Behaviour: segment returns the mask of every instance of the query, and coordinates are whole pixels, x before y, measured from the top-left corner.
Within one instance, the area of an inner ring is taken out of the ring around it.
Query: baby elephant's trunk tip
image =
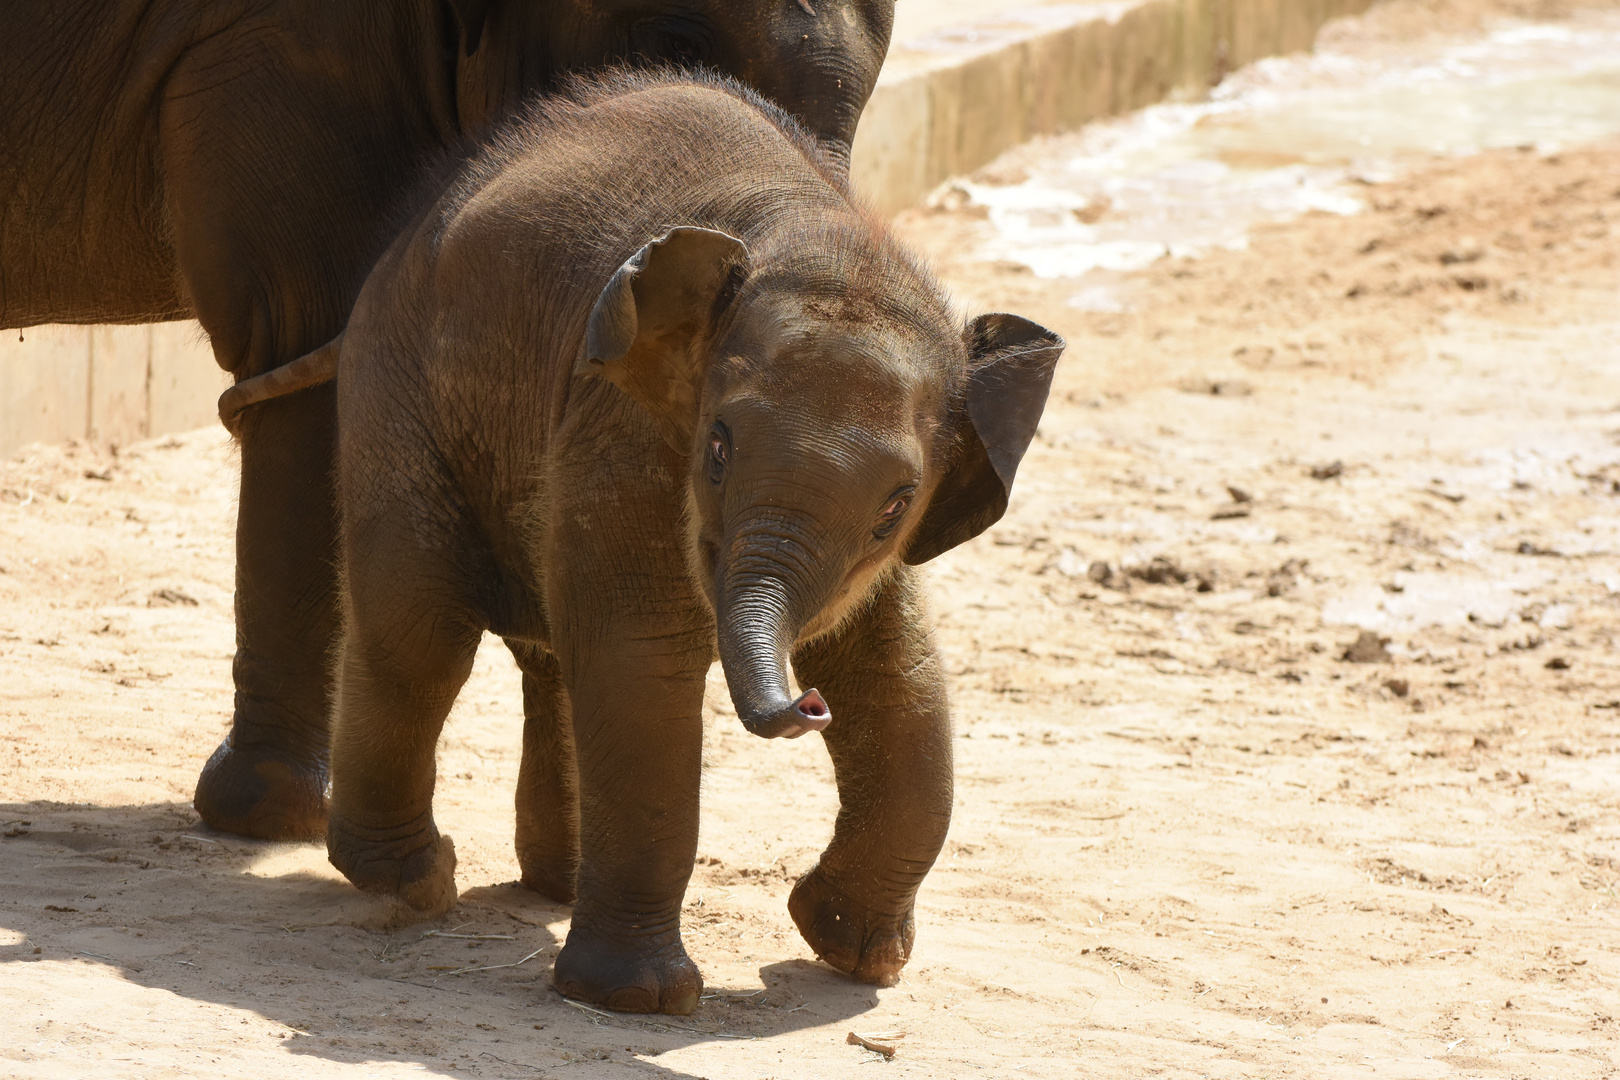
[[[832,718],[829,708],[817,689],[811,688],[790,704],[766,716],[742,718],[745,728],[755,735],[767,738],[797,738],[809,731],[820,731],[827,727]]]

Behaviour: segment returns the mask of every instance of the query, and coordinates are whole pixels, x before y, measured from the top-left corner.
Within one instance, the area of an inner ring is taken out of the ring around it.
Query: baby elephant
[[[804,937],[824,961],[864,982],[893,985],[913,946],[913,900],[946,835],[952,802],[951,720],[918,565],[983,531],[1003,514],[1018,462],[1035,434],[1062,342],[1050,331],[1005,313],[955,323],[940,289],[853,199],[844,179],[789,118],[739,86],[713,78],[620,74],[542,102],[446,181],[373,270],[341,340],[339,476],[347,610],[331,754],[330,860],[353,882],[437,915],[456,903],[453,844],[434,826],[435,744],[485,629],[504,637],[524,672],[525,726],[518,800],[518,855],[528,884],[576,907],[553,977],[564,995],[626,1012],[691,1013],[703,984],[681,941],[680,913],[697,846],[704,675],[718,652],[741,723],[766,738],[821,731],[834,762],[841,806],[829,848],[793,890],[788,908]]]

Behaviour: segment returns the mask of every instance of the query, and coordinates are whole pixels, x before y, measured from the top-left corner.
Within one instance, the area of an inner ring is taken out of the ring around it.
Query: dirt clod
[[[1347,647],[1342,655],[1343,660],[1353,663],[1387,663],[1392,659],[1387,649],[1389,639],[1369,630],[1363,630],[1354,641]]]
[[[1313,466],[1308,469],[1308,474],[1312,479],[1321,480],[1328,480],[1341,476],[1344,471],[1344,463],[1336,460],[1329,463]]]

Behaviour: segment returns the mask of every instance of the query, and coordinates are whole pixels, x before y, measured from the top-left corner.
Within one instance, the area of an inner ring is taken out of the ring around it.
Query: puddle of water
[[[1129,271],[1165,256],[1191,256],[1212,248],[1242,248],[1252,226],[1317,210],[1348,215],[1362,210],[1367,185],[1388,181],[1416,159],[1528,145],[1545,150],[1620,134],[1620,12],[1603,12],[1574,25],[1507,25],[1478,40],[1409,48],[1399,55],[1376,58],[1329,53],[1264,61],[1226,81],[1205,103],[1162,105],[1046,142],[1026,158],[1019,183],[956,182],[952,197],[986,208],[995,233],[983,256],[1026,264],[1041,278],[1080,277],[1092,271]],[[1076,294],[1075,306],[1105,310],[1118,303],[1105,284]]]

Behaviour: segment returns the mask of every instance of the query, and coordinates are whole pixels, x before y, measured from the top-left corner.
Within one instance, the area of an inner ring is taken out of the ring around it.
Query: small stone
[[[1476,262],[1486,255],[1485,247],[1475,238],[1466,236],[1461,238],[1447,250],[1441,253],[1438,260],[1440,264],[1448,266]]]

